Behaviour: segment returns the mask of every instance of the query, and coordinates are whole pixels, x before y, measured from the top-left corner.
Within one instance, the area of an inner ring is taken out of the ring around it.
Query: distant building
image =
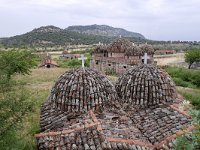
[[[91,68],[94,68],[100,71],[105,73],[108,71],[112,71],[118,74],[121,74],[128,69],[135,65],[142,64],[144,61],[144,53],[148,53],[148,64],[150,64],[154,63],[153,57],[154,53],[154,49],[151,45],[143,44],[139,46],[134,45],[134,43],[132,43],[128,40],[123,38],[119,38],[109,45],[99,45],[94,49],[92,53],[92,57]]]
[[[70,53],[67,51],[63,51],[62,55],[58,58],[66,60],[72,59],[76,59],[80,57],[80,54],[74,54]]]
[[[58,67],[57,63],[56,62],[52,60],[51,55],[48,53],[47,52],[40,54],[41,62],[41,64],[39,66],[39,68],[51,68]]]
[[[171,54],[175,54],[177,52],[174,50],[156,50],[155,53],[155,55],[162,55]]]

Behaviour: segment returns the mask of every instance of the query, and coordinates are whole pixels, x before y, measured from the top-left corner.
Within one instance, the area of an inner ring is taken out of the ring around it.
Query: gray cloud
[[[196,0],[142,0],[138,1],[134,0],[84,0],[26,0],[0,0],[0,16],[1,20],[0,27],[0,37],[7,36],[11,36],[27,32],[37,27],[48,25],[54,25],[63,28],[65,28],[70,25],[104,24],[111,25],[111,26],[124,28],[128,30],[141,33],[149,39],[160,40],[200,40],[200,35],[198,34],[200,31],[199,24],[200,26],[200,8],[199,10],[200,1]]]

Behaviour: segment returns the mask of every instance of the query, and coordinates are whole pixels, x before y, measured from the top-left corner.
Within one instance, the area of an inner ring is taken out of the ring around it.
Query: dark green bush
[[[198,70],[187,69],[183,68],[173,67],[167,67],[166,70],[169,74],[174,80],[176,84],[176,85],[186,87],[200,87],[200,71]]]

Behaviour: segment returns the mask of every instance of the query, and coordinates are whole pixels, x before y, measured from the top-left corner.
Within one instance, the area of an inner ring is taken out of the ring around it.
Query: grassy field
[[[172,78],[177,86],[178,91],[185,99],[190,101],[194,106],[195,108],[200,110],[200,70],[195,70],[183,68],[173,67],[167,67],[166,70]]]

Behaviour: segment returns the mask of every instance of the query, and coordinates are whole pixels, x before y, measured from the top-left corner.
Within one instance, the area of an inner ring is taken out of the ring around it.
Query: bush
[[[196,110],[193,110],[191,113],[193,120],[195,128],[196,127],[194,131],[192,133],[188,133],[184,135],[178,137],[175,142],[174,147],[175,150],[195,150],[200,149],[200,111]]]
[[[176,85],[182,86],[185,87],[200,87],[200,71],[198,70],[194,70],[182,68],[174,67],[167,67],[166,70],[173,79],[175,81]]]
[[[71,60],[58,60],[58,63],[60,67],[65,68],[80,68],[82,65],[82,61],[78,59],[73,59]],[[91,56],[90,54],[86,54],[87,59],[85,61],[85,67],[89,67],[90,66]]]
[[[196,95],[193,93],[192,93],[185,92],[181,94],[183,95],[185,99],[189,100],[194,107],[199,110],[200,110],[200,98],[199,94]]]
[[[192,85],[188,82],[184,81],[180,78],[175,78],[177,77],[173,78],[174,81],[176,85],[184,87],[188,87]]]
[[[0,110],[0,149],[19,149],[15,147],[20,144],[18,137],[17,139],[17,137],[16,133],[20,123],[28,112],[33,111],[34,101],[31,100],[31,94],[25,89],[21,83],[18,83],[12,79],[13,76],[17,74],[21,74],[23,75],[28,74],[32,71],[30,69],[36,65],[36,63],[34,59],[34,55],[29,51],[22,51],[12,50],[10,51],[6,51],[0,52]],[[22,148],[24,146],[24,142],[23,144],[21,143]]]

